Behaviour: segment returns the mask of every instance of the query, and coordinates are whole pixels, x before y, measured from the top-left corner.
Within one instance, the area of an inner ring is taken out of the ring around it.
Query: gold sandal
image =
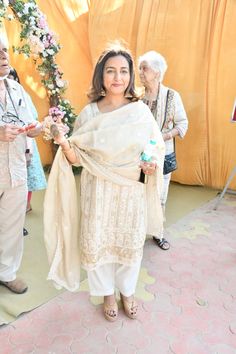
[[[137,314],[138,306],[133,296],[130,296],[128,299],[126,298],[121,294],[120,295],[122,304],[123,304],[124,311],[127,316],[131,319],[135,319],[137,318]],[[130,300],[127,300],[131,298],[131,302]]]
[[[118,306],[116,302],[115,302],[112,304],[107,304],[104,302],[103,306],[104,316],[108,321],[112,322],[116,321],[116,320],[118,316]]]

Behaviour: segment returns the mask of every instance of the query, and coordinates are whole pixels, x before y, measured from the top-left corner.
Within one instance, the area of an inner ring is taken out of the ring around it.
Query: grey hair
[[[151,69],[155,71],[160,73],[160,81],[161,83],[163,79],[168,66],[167,65],[165,58],[159,53],[155,51],[150,51],[143,54],[143,55],[139,57],[138,62],[139,67],[141,63],[145,61]]]

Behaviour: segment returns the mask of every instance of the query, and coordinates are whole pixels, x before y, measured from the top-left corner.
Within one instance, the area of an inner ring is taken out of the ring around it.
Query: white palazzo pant
[[[102,265],[95,269],[91,271],[87,271],[88,276],[88,280],[90,291],[90,296],[108,296],[114,294],[116,287],[122,295],[128,297],[134,294],[135,292],[139,274],[141,263],[141,261],[136,264],[131,266],[114,263],[110,263]]]
[[[170,181],[171,177],[171,173],[164,175],[163,176],[163,182],[161,194],[161,204],[163,209],[163,213],[165,210],[165,205],[167,200],[169,188]]]

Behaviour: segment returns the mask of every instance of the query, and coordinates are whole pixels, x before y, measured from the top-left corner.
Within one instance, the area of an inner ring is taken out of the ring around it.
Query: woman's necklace
[[[155,116],[154,113],[156,112],[157,108],[158,101],[159,97],[159,90],[158,93],[155,99],[153,100],[150,99],[145,97],[144,98],[143,100],[145,104],[147,104],[154,116]]]
[[[154,100],[146,97],[145,96],[143,100],[145,104],[147,104],[151,111],[156,121],[157,119],[158,121],[157,117],[158,109],[158,105],[160,89],[160,85],[159,84],[157,94],[155,99]],[[151,97],[151,96],[152,95],[148,96]]]

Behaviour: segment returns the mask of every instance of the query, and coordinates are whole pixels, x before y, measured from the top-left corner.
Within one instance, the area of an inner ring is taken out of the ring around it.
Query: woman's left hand
[[[140,164],[141,169],[143,170],[144,174],[150,175],[154,174],[154,173],[156,169],[156,162],[149,162],[141,161]]]

